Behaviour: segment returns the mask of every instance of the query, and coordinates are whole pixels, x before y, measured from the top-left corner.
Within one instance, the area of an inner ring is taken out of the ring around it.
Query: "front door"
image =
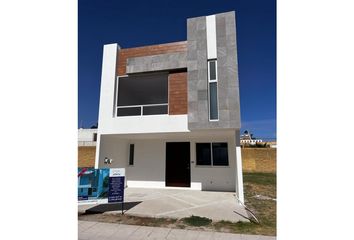
[[[190,142],[167,142],[166,145],[166,186],[185,187],[190,187]]]

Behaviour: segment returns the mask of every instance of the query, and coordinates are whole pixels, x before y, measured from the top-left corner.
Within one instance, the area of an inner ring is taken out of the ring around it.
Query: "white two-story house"
[[[127,187],[160,188],[178,187],[200,190],[235,191],[239,199],[243,201],[242,165],[239,134],[240,128],[240,114],[235,15],[234,11],[218,14],[187,19],[187,41],[131,48],[123,48],[118,44],[104,45],[100,98],[96,157],[95,168],[126,168]]]

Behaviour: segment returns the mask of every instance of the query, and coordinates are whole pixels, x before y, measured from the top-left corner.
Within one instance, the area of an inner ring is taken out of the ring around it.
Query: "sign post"
[[[122,206],[122,214],[124,214],[123,209],[124,211],[124,197],[125,177],[125,168],[110,168],[109,173],[109,181],[108,202],[111,203],[117,203],[121,202]]]

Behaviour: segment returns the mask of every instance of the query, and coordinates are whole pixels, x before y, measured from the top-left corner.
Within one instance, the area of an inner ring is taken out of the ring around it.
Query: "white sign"
[[[109,173],[109,177],[112,177],[125,176],[125,168],[110,168]]]

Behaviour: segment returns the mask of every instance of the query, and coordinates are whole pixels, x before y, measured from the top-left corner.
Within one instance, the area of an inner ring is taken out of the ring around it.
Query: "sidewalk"
[[[109,223],[82,221],[78,221],[78,240],[98,240],[102,239],[107,240],[156,240],[196,240],[232,240],[230,239],[239,240],[275,240],[276,237],[253,235],[235,234],[216,232],[201,231],[177,229],[155,227],[151,227],[132,225],[128,225]]]

